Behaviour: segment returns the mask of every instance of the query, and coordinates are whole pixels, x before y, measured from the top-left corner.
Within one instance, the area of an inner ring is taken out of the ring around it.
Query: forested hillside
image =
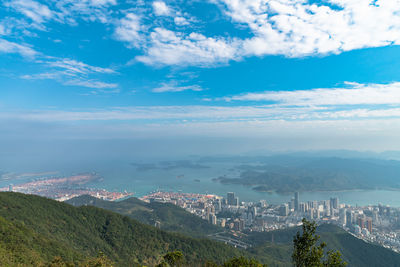
[[[138,264],[147,264],[151,266],[159,262],[162,255],[169,251],[177,249],[183,252],[188,263],[195,266],[210,260],[221,263],[229,258],[246,253],[224,244],[212,240],[191,238],[176,234],[166,232],[143,224],[127,217],[105,210],[90,206],[85,206],[77,208],[67,204],[36,196],[17,193],[1,192],[0,197],[0,233],[2,237],[0,243],[0,257],[2,265],[14,266],[20,264],[24,266],[38,266],[43,263],[51,261],[55,256],[59,256],[68,261],[75,263],[97,255],[102,252],[119,266],[134,266]]]
[[[83,195],[66,201],[66,202],[75,206],[84,206],[89,205],[109,210],[128,216],[141,222],[154,226],[157,221],[160,222],[161,229],[169,231],[184,233],[193,237],[199,237],[220,231],[222,231],[222,228],[211,224],[197,216],[192,214],[181,208],[175,205],[167,203],[161,203],[155,202],[151,203],[147,203],[133,197],[122,201],[116,202],[107,201],[95,198],[87,195]]]

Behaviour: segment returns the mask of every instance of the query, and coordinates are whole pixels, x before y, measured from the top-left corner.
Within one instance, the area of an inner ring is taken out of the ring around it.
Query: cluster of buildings
[[[131,196],[133,193],[125,192],[111,192],[104,189],[97,189],[85,187],[82,185],[102,179],[101,177],[95,173],[87,173],[83,174],[79,174],[70,176],[54,177],[46,177],[46,176],[24,183],[15,185],[11,184],[7,187],[0,188],[0,191],[7,191],[18,192],[28,194],[32,194],[54,199],[60,201],[64,201],[80,195],[91,195],[91,196],[106,200],[113,201],[125,198]]]
[[[257,202],[241,202],[234,192],[230,192],[224,197],[214,195],[162,192],[156,192],[142,198],[143,200],[148,201],[169,202],[180,206],[190,212],[199,216],[213,224],[218,225],[234,233],[238,233],[249,231],[268,231],[287,228],[300,225],[303,218],[315,221],[320,224],[325,223],[335,224],[357,237],[370,242],[382,245],[396,251],[400,251],[400,209],[381,205],[373,206],[351,206],[340,202],[337,197],[333,197],[327,200],[301,202],[299,192],[295,193],[293,198],[289,201],[280,205],[268,204],[264,199]]]

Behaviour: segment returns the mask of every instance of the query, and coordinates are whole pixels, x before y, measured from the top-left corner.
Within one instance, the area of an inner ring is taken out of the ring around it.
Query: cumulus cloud
[[[236,53],[236,44],[235,40],[227,40],[223,38],[213,38],[207,37],[201,34],[195,33],[186,34],[172,31],[162,28],[157,28],[150,34],[150,43],[145,55],[136,57],[137,60],[144,63],[152,65],[204,65],[204,66],[221,62],[226,62],[239,56]]]
[[[154,12],[154,13],[159,16],[166,16],[170,15],[170,11],[169,7],[164,3],[166,2],[160,1],[156,1],[152,4]]]
[[[178,16],[174,18],[174,23],[179,26],[184,26],[189,24],[189,22],[186,18],[179,16]]]
[[[15,28],[30,28],[45,30],[45,24],[51,21],[76,25],[81,20],[93,22],[95,21],[114,26],[115,39],[126,42],[130,48],[140,49],[142,55],[136,58],[141,62],[151,65],[195,65],[204,67],[252,56],[281,55],[289,57],[300,57],[318,55],[336,54],[356,49],[400,44],[400,14],[398,10],[400,0],[376,0],[372,1],[346,0],[328,0],[324,1],[300,0],[213,0],[234,26],[247,30],[248,37],[219,35],[198,29],[189,31],[184,29],[192,20],[190,14],[186,13],[171,2],[166,3],[160,0],[143,4],[147,9],[127,9],[116,12],[111,7],[120,4],[115,0],[63,0],[42,2],[33,0],[6,0],[3,4],[11,10],[22,14],[26,20],[19,19],[12,22],[17,24]],[[151,8],[158,17],[156,23],[145,19],[146,12]],[[11,28],[0,23],[0,35],[9,34]],[[172,24],[163,24],[163,20],[174,20]],[[29,30],[25,30],[25,34],[33,34]],[[121,13],[125,16],[120,18]]]
[[[246,25],[255,36],[244,40],[242,54],[253,55],[263,55],[280,54],[292,57],[298,57],[315,54],[337,53],[367,47],[376,47],[400,43],[400,13],[396,11],[400,4],[399,0],[389,1],[385,0],[371,1],[345,0],[328,0],[317,4],[313,1],[303,0],[288,1],[274,0],[219,0],[218,2],[223,4],[225,13],[230,16],[233,22]]]
[[[115,38],[121,41],[128,42],[130,46],[135,47],[139,47],[142,42],[143,37],[142,37],[141,33],[142,27],[140,23],[140,17],[137,15],[132,13],[128,13],[127,15],[118,22],[118,25],[115,30]]]
[[[235,26],[247,27],[251,37],[243,38],[232,36],[228,39],[220,36],[208,36],[201,34],[204,38],[223,44],[225,50],[230,51],[222,56],[210,43],[206,44],[200,40],[190,40],[189,45],[184,33],[175,32],[168,32],[170,39],[166,40],[160,30],[151,33],[150,43],[140,60],[147,64],[159,63],[166,65],[178,65],[176,64],[206,66],[250,56],[281,55],[289,57],[300,57],[317,55],[336,54],[356,49],[400,44],[400,13],[397,9],[400,5],[400,0],[389,1],[385,0],[372,1],[344,0],[329,0],[318,3],[308,0],[214,0]],[[175,24],[180,25],[185,24],[185,20],[175,17]],[[179,57],[174,57],[174,51],[178,51]],[[172,57],[166,57],[170,52]]]

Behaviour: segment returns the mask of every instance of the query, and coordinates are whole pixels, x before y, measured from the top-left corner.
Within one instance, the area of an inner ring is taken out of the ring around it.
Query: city
[[[256,202],[241,202],[234,192],[228,192],[226,197],[213,195],[167,192],[154,192],[141,198],[141,200],[149,202],[155,201],[175,204],[204,219],[227,230],[238,239],[229,238],[216,234],[214,238],[236,246],[246,248],[248,245],[240,241],[240,235],[249,231],[269,231],[288,228],[300,225],[303,218],[314,221],[320,224],[327,223],[337,225],[353,235],[367,242],[378,244],[400,253],[400,209],[382,205],[372,206],[351,206],[340,202],[338,198],[334,197],[327,200],[301,202],[298,191],[287,203],[272,205],[263,200]]]
[[[92,188],[85,185],[91,182],[96,182],[102,180],[101,176],[94,172],[90,173],[85,173],[70,175],[54,175],[59,173],[58,172],[52,173],[49,172],[45,173],[34,173],[24,174],[25,177],[30,178],[29,182],[17,184],[9,184],[9,186],[0,188],[0,192],[10,191],[28,194],[32,194],[54,199],[60,201],[64,201],[82,195],[89,195],[106,200],[113,201],[125,198],[133,195],[132,193],[126,192],[112,192],[105,189]],[[49,174],[53,174],[50,177]]]

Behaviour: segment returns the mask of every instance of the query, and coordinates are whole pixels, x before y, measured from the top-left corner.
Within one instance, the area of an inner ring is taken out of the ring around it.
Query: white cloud
[[[169,7],[164,3],[166,2],[160,1],[156,1],[152,4],[154,12],[154,13],[159,16],[168,16],[170,15],[170,11]]]
[[[107,109],[71,111],[30,111],[26,113],[17,113],[3,114],[2,117],[8,117],[41,121],[50,121],[54,122],[61,121],[93,121],[122,120],[124,121],[147,120],[147,123],[182,123],[182,119],[194,122],[210,122],[208,123],[235,121],[240,122],[247,122],[278,121],[295,121],[302,122],[319,120],[328,122],[334,120],[350,120],[359,121],[359,119],[385,119],[400,118],[400,108],[368,108],[339,110],[314,107],[287,107],[267,106],[263,105],[257,106],[235,106],[231,107],[217,106],[192,106],[153,106],[117,107]],[[111,87],[99,88],[102,89],[113,88]]]
[[[5,26],[6,25],[0,24],[0,35],[6,35],[7,34],[7,30]]]
[[[98,21],[106,24],[111,23],[113,19],[111,13],[110,7],[117,4],[117,0],[58,0],[54,2],[58,12],[58,16],[60,20],[69,24],[77,24],[77,20],[80,19],[86,21],[92,21],[90,22]]]
[[[141,27],[140,21],[140,17],[137,15],[132,13],[128,13],[126,16],[119,21],[118,25],[115,30],[115,38],[121,41],[127,42],[133,47],[139,47],[142,42],[143,37],[141,35],[142,25]]]
[[[376,1],[342,0],[326,0],[317,4],[313,1],[307,0],[214,0],[233,23],[243,29],[243,25],[247,28],[251,36],[247,38],[212,36],[201,35],[211,42],[205,43],[201,40],[190,40],[187,34],[170,31],[166,29],[156,29],[150,36],[150,43],[145,47],[143,56],[137,58],[146,64],[177,65],[192,65],[207,66],[251,56],[282,55],[289,57],[300,57],[317,55],[336,54],[356,49],[400,44],[400,13],[397,9],[400,5],[400,0],[380,0]],[[185,25],[187,21],[179,16],[174,16],[175,25]],[[222,55],[219,49],[214,48],[215,42],[228,52]],[[167,40],[165,36],[171,37]]]
[[[42,64],[46,67],[50,68],[52,72],[47,72],[35,74],[29,74],[20,76],[22,79],[35,80],[54,80],[64,85],[71,86],[78,86],[90,88],[103,89],[117,88],[118,84],[114,83],[108,83],[96,80],[90,78],[90,75],[95,74],[115,74],[116,72],[109,68],[105,68],[89,65],[85,63],[70,59],[66,58],[50,58],[48,57],[43,60],[43,59],[36,60],[36,62]],[[106,91],[96,91],[96,93],[103,93]]]
[[[204,91],[202,90],[204,89],[197,85],[181,86],[180,86],[175,83],[163,83],[160,87],[156,88],[153,89],[152,92],[160,93],[167,92],[173,92],[192,91]]]
[[[92,88],[100,89],[111,88],[115,88],[119,85],[118,84],[112,83],[107,83],[99,81],[93,80],[92,80],[73,79],[69,80],[65,80],[64,85],[77,86]],[[119,90],[115,91],[111,91],[114,93],[119,92]],[[103,93],[108,91],[100,91],[103,92]]]
[[[400,82],[393,82],[395,83],[383,84],[368,84],[346,83],[349,85],[345,88],[327,88],[307,90],[285,91],[270,91],[258,93],[248,93],[222,98],[227,101],[272,101],[280,104],[289,105],[358,105],[391,104],[400,105]]]
[[[12,0],[10,1],[6,1],[5,4],[6,6],[10,7],[23,14],[27,17],[29,18],[36,23],[40,24],[46,21],[51,19],[54,15],[52,11],[45,5],[35,1],[31,0]]]
[[[243,40],[243,55],[270,55],[280,54],[291,57],[299,57],[307,55],[334,53],[368,47],[376,47],[394,44],[400,44],[400,14],[398,10],[400,0],[377,0],[372,5],[370,1],[346,0],[328,0],[317,4],[307,0],[220,0],[227,15],[231,17],[233,22],[247,25],[254,37]]]
[[[7,41],[8,40],[0,39],[0,53],[14,53],[19,54],[25,57],[32,58],[39,54],[35,50],[30,47],[26,45],[23,45]]]
[[[22,79],[33,80],[41,80],[52,79],[56,79],[60,78],[60,73],[56,72],[51,73],[49,72],[45,72],[47,73],[32,74],[22,75],[21,77]]]
[[[79,61],[73,60],[66,58],[62,59],[57,59],[54,61],[50,60],[46,62],[49,66],[62,69],[64,71],[70,74],[81,74],[98,73],[111,74],[115,73],[115,71],[109,68],[105,68],[94,66],[89,65]]]
[[[179,26],[184,26],[189,24],[188,20],[186,18],[179,16],[174,18],[174,23]]]
[[[149,47],[147,48],[146,55],[135,57],[139,61],[147,64],[154,65],[202,65],[206,66],[220,62],[227,62],[238,57],[236,53],[236,44],[235,40],[226,40],[222,38],[210,38],[198,33],[185,34],[175,32],[162,28],[156,28],[151,34]]]

